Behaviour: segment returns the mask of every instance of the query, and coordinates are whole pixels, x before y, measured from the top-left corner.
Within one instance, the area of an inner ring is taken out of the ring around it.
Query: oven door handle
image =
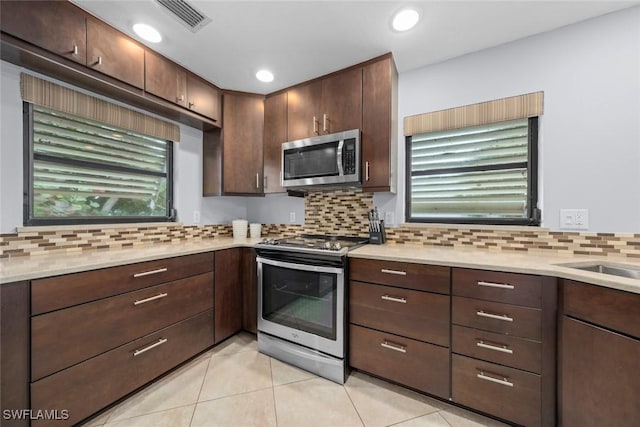
[[[319,266],[303,264],[291,263],[269,259],[261,257],[257,257],[256,260],[259,264],[265,264],[278,267],[297,270],[315,272],[321,273],[342,274],[344,273],[344,269],[340,268]]]

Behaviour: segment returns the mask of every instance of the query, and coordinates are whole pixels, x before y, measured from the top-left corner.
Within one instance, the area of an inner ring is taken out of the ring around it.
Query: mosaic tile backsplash
[[[536,228],[519,229],[494,227],[440,226],[403,226],[386,229],[388,242],[395,244],[409,244],[429,246],[472,248],[495,251],[511,251],[535,253],[551,251],[559,254],[640,258],[640,234],[559,232]],[[76,253],[89,250],[140,247],[146,245],[209,239],[219,236],[228,237],[232,235],[231,224],[195,226],[184,226],[180,224],[144,224],[125,226],[81,226],[61,229],[33,230],[23,229],[18,233],[0,235],[0,258],[27,256],[33,256],[58,251]],[[305,198],[305,225],[279,224],[263,224],[262,236],[289,236],[301,233],[366,236],[368,232],[367,212],[373,207],[373,194],[349,190],[311,193]]]

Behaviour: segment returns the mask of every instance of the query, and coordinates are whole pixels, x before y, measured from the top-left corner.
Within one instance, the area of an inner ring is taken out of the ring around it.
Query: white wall
[[[544,114],[540,121],[539,148],[539,205],[543,213],[543,226],[559,230],[559,208],[589,208],[589,231],[610,232],[640,232],[640,68],[640,6],[518,41],[413,71],[402,73],[399,77],[399,120],[407,116],[537,91],[544,91]],[[394,210],[397,224],[404,218],[404,137],[399,129],[399,189],[397,195],[376,195],[374,201],[383,211]]]
[[[18,67],[0,60],[0,233],[15,233],[15,228],[23,225],[22,195],[23,191],[23,136],[22,103],[19,86],[21,72],[31,73],[50,80],[54,80]],[[174,191],[175,195],[174,206],[178,212],[178,221],[188,224],[193,224],[193,212],[197,210],[201,215],[200,224],[228,223],[235,218],[247,218],[247,197],[202,197],[202,131],[181,124],[181,142],[174,144]],[[56,83],[69,87],[69,85],[56,80]]]

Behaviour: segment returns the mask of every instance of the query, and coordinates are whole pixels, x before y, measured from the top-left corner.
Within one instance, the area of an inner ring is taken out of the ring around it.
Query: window
[[[144,135],[88,119],[25,102],[25,225],[167,221],[172,219],[172,154],[173,142]]]
[[[537,140],[538,118],[534,117],[456,129],[407,136],[407,175],[406,214],[408,222],[433,222],[540,225],[540,214],[537,208]]]

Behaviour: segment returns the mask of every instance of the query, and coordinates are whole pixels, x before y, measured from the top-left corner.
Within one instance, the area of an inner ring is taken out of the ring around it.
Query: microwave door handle
[[[338,171],[339,172],[339,176],[343,176],[344,175],[343,164],[343,153],[344,139],[341,139],[338,144],[337,154],[336,158]]]

